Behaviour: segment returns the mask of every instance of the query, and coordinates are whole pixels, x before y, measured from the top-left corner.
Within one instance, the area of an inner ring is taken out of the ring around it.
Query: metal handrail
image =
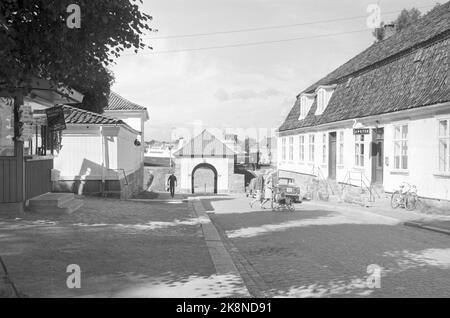
[[[321,178],[330,189],[333,196],[335,194],[332,188],[327,179],[325,179],[324,175],[320,167],[318,166],[317,165],[318,176],[320,180]]]
[[[343,192],[345,188],[345,186],[349,185],[354,186],[351,175],[352,173],[356,173],[360,175],[360,178],[355,180],[360,182],[360,188],[363,189],[367,189],[369,192],[370,198],[368,199],[372,202],[375,201],[375,197],[374,192],[378,198],[381,198],[380,194],[376,191],[370,181],[364,173],[363,171],[355,171],[349,170],[346,175],[344,179],[342,190]],[[367,181],[371,185],[367,186]]]

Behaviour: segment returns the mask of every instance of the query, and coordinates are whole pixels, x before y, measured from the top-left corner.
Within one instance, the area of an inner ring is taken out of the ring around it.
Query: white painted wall
[[[126,173],[129,174],[139,169],[142,162],[140,154],[140,147],[135,147],[134,142],[136,135],[129,130],[119,127],[110,127],[102,128],[98,125],[92,126],[81,126],[69,125],[67,130],[63,132],[62,147],[61,151],[57,154],[54,160],[54,168],[60,171],[61,180],[74,180],[83,176],[87,180],[117,179],[118,174],[114,169],[125,169]]]
[[[387,191],[395,191],[403,181],[416,185],[418,189],[418,195],[426,197],[440,199],[450,200],[450,175],[439,173],[438,149],[438,118],[450,118],[450,114],[422,119],[415,119],[407,121],[409,131],[408,136],[408,153],[409,169],[402,173],[395,170],[393,165],[394,161],[394,145],[393,141],[395,123],[386,125],[385,132],[385,146],[386,156],[389,156],[389,167],[385,165],[384,176],[384,186]]]
[[[117,137],[117,149],[120,150],[117,154],[117,168],[125,169],[127,175],[139,169],[143,162],[141,150],[142,150],[142,146],[135,146],[134,142],[136,138],[136,135],[131,133],[127,130],[121,129]]]
[[[137,131],[142,133],[134,139],[140,140],[141,144],[140,148],[142,161],[144,160],[145,146],[144,142],[145,130],[145,121],[147,120],[147,116],[146,112],[140,111],[114,111],[106,110],[105,115],[123,120],[127,124],[132,128]]]
[[[329,133],[336,132],[337,136],[336,151],[337,162],[336,173],[336,178],[338,182],[344,182],[349,172],[351,173],[353,179],[359,177],[362,173],[371,181],[371,164],[369,152],[371,137],[367,136],[364,142],[365,151],[364,162],[364,167],[355,166],[355,138],[352,128],[345,128],[336,130],[327,130],[316,132],[294,135],[293,160],[289,160],[289,136],[283,137],[279,137],[277,143],[278,169],[290,171],[305,174],[317,175],[320,173],[321,177],[328,178],[329,170]],[[339,164],[339,132],[344,132],[344,149],[343,164]],[[314,162],[309,162],[309,135],[315,135]],[[300,161],[300,135],[303,135],[305,140],[304,147],[304,161]],[[282,139],[286,137],[286,161],[282,157]],[[325,145],[325,160],[323,160],[323,134],[326,134]]]
[[[397,190],[403,181],[417,186],[419,195],[423,197],[438,199],[450,200],[450,174],[438,173],[438,118],[450,118],[450,112],[446,114],[417,118],[411,116],[406,120],[387,122],[378,126],[384,129],[384,159],[383,184],[385,191],[390,192]],[[319,167],[324,177],[328,178],[328,160],[324,165],[321,160],[322,133],[337,132],[338,138],[340,131],[344,131],[344,165],[337,165],[337,182],[346,182],[346,176],[351,172],[354,185],[358,185],[358,174],[363,173],[368,180],[372,181],[372,158],[370,157],[371,135],[366,135],[364,164],[363,168],[355,166],[355,138],[352,127],[328,130],[312,133],[316,135],[315,162],[308,162],[308,134],[305,134],[305,162],[299,162],[299,135],[294,135],[294,157],[292,161],[289,160],[289,136],[278,138],[278,169],[300,173],[317,175]],[[409,169],[405,171],[398,171],[394,169],[394,126],[403,123],[408,123],[408,153]],[[286,138],[286,161],[282,157],[282,138]],[[337,142],[337,157],[339,160],[339,138]],[[366,128],[375,128],[370,126]]]
[[[177,162],[180,166],[180,181],[179,179],[181,189],[184,189],[191,193],[192,189],[192,185],[191,182],[193,169],[198,165],[202,163],[206,163],[210,164],[216,168],[218,175],[218,185],[217,185],[219,193],[227,192],[229,185],[229,173],[234,173],[229,171],[229,167],[233,167],[233,158],[190,158],[182,157],[177,159]]]

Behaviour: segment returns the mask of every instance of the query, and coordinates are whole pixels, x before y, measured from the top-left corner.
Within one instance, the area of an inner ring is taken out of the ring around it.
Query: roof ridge
[[[119,102],[124,102],[122,103],[128,104],[138,109],[132,109],[134,110],[147,111],[147,108],[134,102],[133,102],[117,93],[111,90],[110,93],[110,94],[107,107],[104,108],[107,110],[118,110],[116,109],[109,109],[110,105],[111,97],[111,95],[115,98],[119,100]],[[126,110],[128,109],[124,109],[122,110]]]
[[[304,93],[310,92],[316,89],[319,85],[335,83],[356,73],[362,73],[363,70],[372,68],[386,62],[413,51],[419,47],[429,45],[440,40],[445,40],[446,36],[450,30],[450,25],[446,24],[436,26],[436,19],[443,24],[447,15],[450,17],[450,1],[435,7],[424,15],[414,24],[396,33],[392,36],[384,40],[376,42],[348,60],[317,81],[300,92],[297,97]],[[397,47],[399,43],[408,42],[407,39],[412,37],[419,32],[419,34],[416,39],[412,39],[411,43],[407,43],[405,47]],[[420,32],[421,28],[432,24],[431,32]],[[438,33],[432,34],[428,37],[429,33],[436,30]],[[364,65],[365,60],[368,64]]]
[[[80,108],[64,104],[63,107],[64,108],[70,108],[74,110],[83,112],[91,114],[97,116],[103,117],[103,118],[115,121],[121,124],[124,123],[121,119],[118,119],[114,117],[108,116],[98,113]]]
[[[349,78],[355,77],[370,71],[378,67],[383,65],[388,64],[398,59],[400,59],[407,55],[412,54],[421,49],[434,45],[434,44],[445,40],[450,37],[450,29],[449,29],[427,40],[420,42],[415,45],[405,49],[385,58],[374,63],[357,70],[353,72],[342,76],[336,79],[333,83],[338,83],[344,81]],[[327,85],[326,83],[322,85]]]

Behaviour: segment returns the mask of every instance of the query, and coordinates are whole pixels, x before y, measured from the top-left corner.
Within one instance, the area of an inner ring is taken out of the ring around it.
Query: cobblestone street
[[[253,285],[257,293],[267,296],[300,297],[428,297],[436,296],[450,297],[450,237],[447,235],[405,226],[394,218],[354,209],[327,209],[310,202],[300,205],[294,213],[283,213],[249,207],[247,198],[218,198],[203,201],[205,207],[232,251],[232,255],[245,280]],[[372,263],[381,267],[381,288],[369,289],[366,283],[368,275],[367,269]]]
[[[85,207],[73,214],[53,217],[43,217],[27,214],[18,219],[16,215],[7,216],[3,214],[0,220],[0,254],[7,266],[10,276],[20,293],[30,297],[221,297],[240,295],[235,276],[225,274],[217,275],[201,230],[201,223],[206,221],[196,217],[188,202],[134,202],[95,198],[85,198]],[[81,289],[67,289],[66,280],[70,273],[66,273],[66,269],[69,264],[78,264],[81,268]]]

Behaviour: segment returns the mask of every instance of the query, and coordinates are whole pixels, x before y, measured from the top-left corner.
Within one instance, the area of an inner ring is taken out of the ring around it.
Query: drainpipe
[[[102,196],[104,195],[105,181],[105,142],[105,137],[103,133],[103,126],[100,127],[101,138],[102,142],[101,141],[102,147],[102,173],[101,188],[101,192]]]

